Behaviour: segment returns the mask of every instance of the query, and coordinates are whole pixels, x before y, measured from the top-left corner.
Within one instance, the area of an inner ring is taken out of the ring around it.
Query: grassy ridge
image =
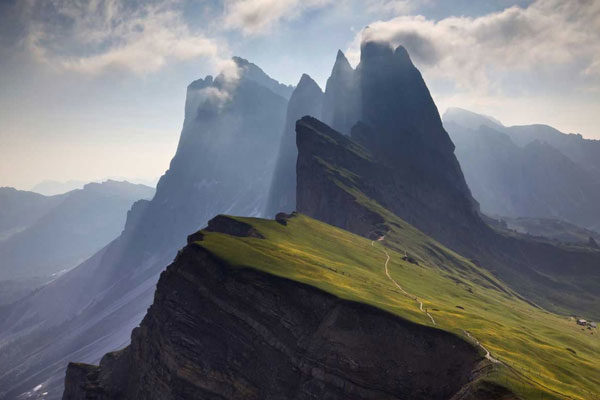
[[[465,337],[464,330],[468,331],[506,365],[495,364],[493,372],[481,381],[491,380],[508,387],[523,398],[540,399],[562,398],[593,399],[594,393],[600,393],[600,336],[580,328],[568,318],[550,313],[528,304],[486,271],[436,242],[366,198],[358,199],[384,215],[391,229],[383,242],[373,243],[369,240],[302,215],[289,219],[287,227],[269,219],[236,218],[253,226],[264,235],[265,239],[232,236],[207,232],[203,241],[197,243],[236,266],[252,268],[314,286],[345,299],[362,302],[388,311],[419,324],[433,325],[426,314],[420,311],[416,302],[401,293],[385,275],[383,245],[390,255],[389,269],[392,276],[409,293],[417,295],[437,322],[437,327]],[[418,265],[402,260],[405,251],[419,261]]]

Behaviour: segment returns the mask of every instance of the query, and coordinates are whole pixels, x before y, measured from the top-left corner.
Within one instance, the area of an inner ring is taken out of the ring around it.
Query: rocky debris
[[[287,225],[287,220],[295,216],[296,216],[296,212],[289,214],[283,212],[279,212],[281,213],[276,214],[275,219],[277,222],[283,225]]]
[[[475,370],[481,368],[482,356],[473,345],[450,333],[413,323],[373,307],[341,299],[309,286],[247,268],[234,268],[200,246],[187,246],[162,275],[158,284],[154,302],[140,326],[133,331],[131,345],[116,354],[110,353],[102,359],[99,367],[69,364],[65,385],[64,400],[98,399],[249,399],[377,399],[381,398],[448,399],[469,384]]]
[[[596,249],[600,249],[600,247],[594,238],[590,236],[588,242],[588,246],[589,246]]]
[[[224,215],[219,215],[208,221],[208,225],[203,231],[210,232],[217,232],[239,237],[252,237],[261,239],[265,239],[263,235],[251,225],[244,222],[239,221],[232,217]]]
[[[407,254],[402,257],[402,260],[406,261],[412,264],[419,265],[418,261],[413,257]]]

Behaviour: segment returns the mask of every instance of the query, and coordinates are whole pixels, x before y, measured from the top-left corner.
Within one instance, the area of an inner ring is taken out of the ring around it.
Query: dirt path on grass
[[[406,296],[417,302],[419,305],[419,310],[424,313],[429,317],[433,324],[433,325],[437,325],[434,319],[431,314],[426,310],[428,309],[423,310],[423,303],[419,300],[417,296],[409,293],[402,288],[391,276],[389,272],[388,265],[390,258],[389,254],[384,247],[383,251],[387,258],[384,265],[385,269],[385,273],[389,280]],[[382,236],[376,241],[381,241],[385,238]],[[374,248],[374,241],[372,241],[371,244]]]
[[[491,356],[489,351],[475,338],[467,331],[463,330],[464,333],[470,338],[475,341],[475,342],[481,349],[485,351],[485,358],[492,362],[493,363],[500,363],[500,361],[496,359]]]
[[[419,300],[418,297],[407,292],[403,287],[399,285],[397,281],[392,278],[389,272],[388,264],[390,260],[389,254],[384,247],[383,251],[386,256],[386,260],[384,266],[386,275],[391,282],[406,296],[418,302],[420,311],[425,313],[432,321],[433,325],[437,325],[434,318],[426,309],[424,311],[422,301]],[[485,352],[485,358],[494,363],[500,363],[500,361],[491,356],[490,352],[475,338],[471,334],[465,330],[462,331],[472,340]],[[382,236],[376,241],[384,241],[384,236]],[[374,240],[370,243],[374,247]]]
[[[568,399],[575,400],[575,399],[557,391],[549,387],[526,375],[514,367],[491,356],[490,352],[474,337],[467,331],[463,330],[464,334],[477,344],[485,353],[485,358],[495,364],[501,364],[507,367],[518,378],[529,383],[547,390]],[[386,260],[384,265],[385,269],[385,273],[388,278],[404,295],[419,303],[419,310],[425,313],[431,320],[434,325],[437,325],[432,315],[428,313],[427,309],[423,310],[423,303],[418,298],[418,297],[409,293],[392,278],[389,272],[388,265],[390,258],[389,254],[383,247],[383,251],[386,256]],[[380,242],[383,241],[385,237],[383,235],[376,240]],[[375,241],[371,241],[371,246],[374,246]]]

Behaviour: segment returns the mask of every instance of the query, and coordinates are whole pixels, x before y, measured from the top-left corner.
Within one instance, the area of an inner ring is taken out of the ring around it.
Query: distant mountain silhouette
[[[0,242],[17,233],[26,229],[51,209],[60,203],[64,198],[64,196],[45,196],[38,193],[20,190],[10,187],[0,187]]]
[[[136,185],[126,182],[107,181],[102,183],[91,183],[63,195],[44,197],[46,203],[53,205],[28,226],[0,242],[0,280],[28,278],[50,275],[59,271],[69,269],[82,262],[119,235],[124,227],[127,211],[136,200],[149,199],[154,195],[154,189],[143,185]],[[13,194],[37,198],[37,194],[26,192],[17,192]],[[8,209],[8,203],[1,208]]]
[[[38,183],[31,188],[31,191],[47,196],[51,196],[61,194],[77,189],[82,189],[87,182],[78,180],[71,180],[63,182],[52,180],[45,180]]]
[[[577,135],[566,135],[546,126],[540,125],[505,127],[493,119],[460,109],[450,109],[444,116],[444,123],[456,146],[456,153],[474,196],[480,203],[483,212],[494,215],[513,217],[558,218],[594,230],[600,229],[600,171],[588,157],[596,152],[600,160],[600,141],[586,140]]]

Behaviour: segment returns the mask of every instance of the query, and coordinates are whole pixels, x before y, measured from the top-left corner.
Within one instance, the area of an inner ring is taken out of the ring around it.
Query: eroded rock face
[[[313,118],[305,117],[297,122],[297,143],[299,151],[297,167],[297,210],[320,220],[366,237],[375,238],[386,232],[382,216],[359,204],[354,196],[341,186],[354,188],[367,197],[376,201],[381,205],[428,234],[442,240],[451,241],[461,236],[470,236],[467,232],[478,226],[475,213],[468,205],[469,199],[456,193],[439,190],[442,184],[427,179],[414,167],[401,168],[381,162],[371,150]],[[358,124],[352,135],[357,135],[356,131],[364,128]]]
[[[483,358],[472,345],[449,333],[412,323],[369,306],[342,300],[312,287],[249,269],[235,269],[196,244],[187,246],[161,276],[154,301],[140,327],[133,331],[131,345],[122,351],[106,355],[98,367],[74,364],[68,367],[64,400],[93,399],[359,399],[401,398],[420,399],[448,399],[468,384],[474,367]]]

